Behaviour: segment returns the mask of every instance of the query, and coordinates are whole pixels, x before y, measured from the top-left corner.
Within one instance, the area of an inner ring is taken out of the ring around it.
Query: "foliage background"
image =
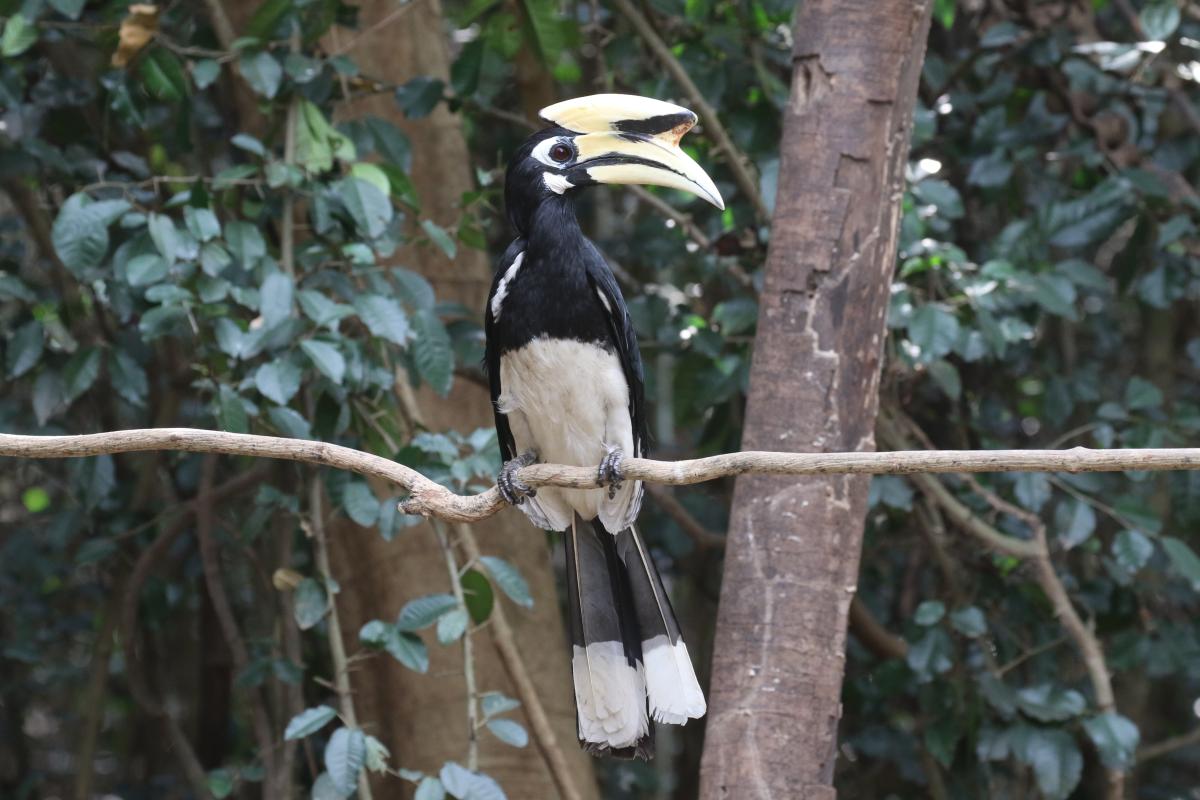
[[[479,310],[437,299],[428,281],[404,267],[406,248],[498,253],[508,241],[499,198],[504,162],[543,103],[592,91],[625,91],[689,102],[627,21],[621,3],[488,0],[446,2],[443,29],[455,57],[449,80],[366,75],[331,41],[356,37],[356,8],[336,0],[265,0],[236,40],[224,43],[205,4],[176,3],[133,13],[119,2],[4,0],[0,72],[0,322],[3,371],[0,430],[41,434],[180,424],[336,441],[405,461],[459,489],[488,483],[498,459],[491,431],[425,432],[395,409],[420,385],[444,394],[455,381],[479,382]],[[1200,14],[1174,2],[937,2],[920,93],[882,393],[885,414],[942,448],[1184,445],[1200,430],[1200,335],[1194,317],[1198,278]],[[327,473],[315,494],[303,472],[184,455],[3,464],[0,495],[0,796],[41,797],[91,789],[131,797],[260,795],[284,771],[288,788],[330,798],[353,790],[363,764],[383,767],[381,744],[332,712],[329,598],[336,589],[308,520],[322,492],[342,515],[400,538],[411,524],[360,480]],[[1186,473],[988,477],[988,489],[1045,519],[1056,541],[1055,567],[1104,647],[1117,690],[1117,712],[1099,716],[1081,664],[1027,568],[963,538],[939,505],[898,476],[876,479],[847,665],[838,783],[846,797],[1095,797],[1105,764],[1131,768],[1131,796],[1176,798],[1200,784],[1199,476]],[[670,459],[737,449],[767,227],[703,125],[685,141],[730,202],[723,214],[679,194],[594,190],[579,207],[586,228],[616,264],[643,342],[657,455]],[[750,162],[769,211],[790,65],[790,2],[652,1],[641,6]],[[721,536],[731,485],[656,494],[645,523],[702,666],[719,586]],[[363,629],[360,650],[425,672],[429,650],[457,642],[499,602],[544,603],[505,561],[470,565],[463,593],[426,596]],[[339,99],[390,96],[410,120],[446,103],[467,134],[477,190],[462,196],[453,226],[424,216],[407,136],[379,116],[332,121]],[[668,739],[655,766],[602,764],[604,797],[692,797],[703,726]],[[145,664],[188,690],[165,697],[202,770],[190,778],[161,736],[146,688]],[[494,789],[454,764],[413,773],[395,748],[384,780],[461,797]],[[480,703],[492,736],[527,747],[513,701],[494,695]],[[946,483],[980,518],[1017,537],[1029,532],[953,479]],[[210,523],[170,510],[257,468],[222,498]],[[158,546],[163,560],[144,582],[131,627],[121,599],[144,553]],[[242,639],[240,657],[210,577],[215,564]],[[289,719],[310,708],[291,730],[300,746],[278,744]],[[264,750],[255,709],[262,708],[272,746]]]

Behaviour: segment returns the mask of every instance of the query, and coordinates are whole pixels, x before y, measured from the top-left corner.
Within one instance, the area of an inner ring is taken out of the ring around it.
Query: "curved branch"
[[[1088,472],[1200,470],[1200,448],[1095,450],[1079,447],[1068,450],[915,451],[876,452],[798,453],[747,451],[673,462],[630,458],[621,463],[625,479],[672,485],[685,485],[744,474],[781,475],[962,473],[993,472]],[[458,495],[409,468],[384,458],[347,447],[322,442],[185,428],[127,430],[75,436],[32,436],[0,433],[0,455],[33,458],[81,457],[124,452],[163,450],[217,453],[297,461],[342,469],[385,480],[411,493],[401,505],[403,512],[458,522],[475,522],[497,513],[506,505],[495,487],[476,495]],[[598,488],[597,468],[537,463],[519,470],[519,478],[531,486],[553,486],[582,489]]]

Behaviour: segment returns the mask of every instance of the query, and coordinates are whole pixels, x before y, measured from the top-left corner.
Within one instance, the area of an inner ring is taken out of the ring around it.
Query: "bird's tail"
[[[619,553],[617,540],[598,525],[588,525],[575,515],[565,537],[569,610],[572,641],[572,666],[579,738],[584,749],[593,754],[605,754],[627,758],[650,758],[653,754],[653,739],[647,716],[647,689],[642,657],[637,592]]]
[[[657,722],[681,725],[706,713],[706,703],[673,610],[648,549],[635,527],[630,526],[615,537],[617,550],[625,566],[632,592],[643,661],[650,714]],[[596,525],[597,534],[611,536]]]

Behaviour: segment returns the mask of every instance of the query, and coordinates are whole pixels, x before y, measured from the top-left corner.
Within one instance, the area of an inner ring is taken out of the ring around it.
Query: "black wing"
[[[485,309],[485,354],[483,368],[488,377],[491,400],[499,444],[503,460],[508,461],[517,456],[514,440],[506,416],[498,411],[497,404],[501,391],[500,350],[492,312],[492,300],[501,279],[516,258],[525,248],[524,239],[517,239],[512,242],[499,261],[489,293]]]
[[[646,457],[648,453],[648,436],[645,413],[643,366],[635,332],[622,294],[614,276],[603,256],[589,240],[589,251],[585,259],[588,281],[603,303],[611,335],[617,350],[629,388],[629,408],[634,438],[635,450],[634,457]]]

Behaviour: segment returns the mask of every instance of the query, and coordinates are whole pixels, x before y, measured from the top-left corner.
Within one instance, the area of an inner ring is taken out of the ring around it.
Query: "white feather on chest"
[[[597,344],[563,339],[538,338],[500,358],[501,391],[496,408],[507,416],[518,453],[535,450],[541,462],[595,467],[613,446],[622,448],[627,457],[634,454],[633,430],[629,412],[629,389],[618,355]],[[641,500],[641,483],[628,481],[611,501],[606,490],[580,490],[540,487],[537,495],[519,506],[540,527],[562,531],[569,526],[573,512],[588,521],[598,516],[609,531],[615,534],[629,525],[636,516]]]

